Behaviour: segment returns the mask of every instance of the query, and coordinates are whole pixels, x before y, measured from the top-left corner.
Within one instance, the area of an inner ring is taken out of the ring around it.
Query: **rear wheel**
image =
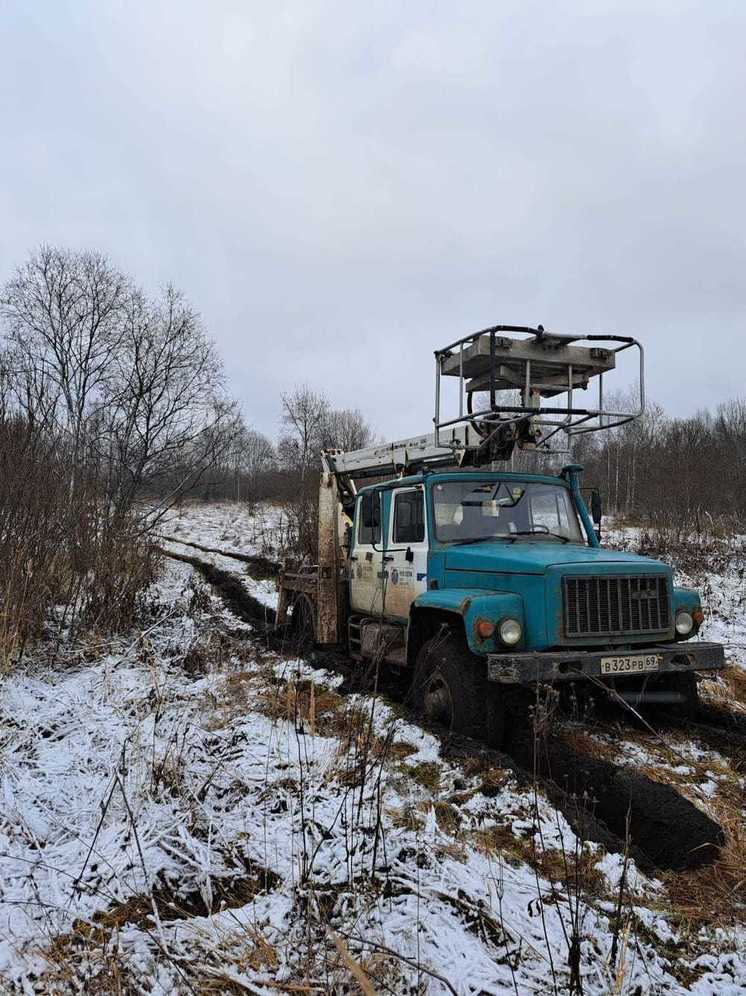
[[[303,594],[299,594],[293,603],[290,620],[290,632],[299,649],[304,650],[313,646],[315,639],[314,608],[309,598]]]
[[[463,637],[450,631],[436,636],[426,642],[418,653],[413,687],[415,706],[427,719],[446,727],[455,733],[484,740],[496,749],[502,747],[505,733],[505,711],[498,687],[490,685],[486,680],[485,662],[469,652]]]

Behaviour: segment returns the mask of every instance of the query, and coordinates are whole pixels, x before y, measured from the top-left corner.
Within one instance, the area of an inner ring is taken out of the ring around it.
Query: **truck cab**
[[[448,685],[444,693],[451,700],[464,694],[491,697],[498,688],[577,682],[592,684],[636,706],[652,703],[675,705],[690,703],[696,690],[695,673],[724,666],[722,646],[689,640],[697,635],[704,617],[697,592],[674,586],[671,568],[650,558],[602,548],[580,488],[581,468],[571,464],[557,476],[477,470],[423,473],[362,488],[355,500],[348,550],[349,643],[353,655],[419,670],[419,700],[425,711],[454,725],[453,704],[448,717],[428,693],[428,654],[445,641],[450,656],[458,658],[457,667],[435,668],[437,685]]]

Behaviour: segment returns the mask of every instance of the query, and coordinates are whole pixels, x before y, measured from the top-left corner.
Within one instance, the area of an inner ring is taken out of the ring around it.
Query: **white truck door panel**
[[[380,492],[374,492],[364,504],[365,495],[358,496],[355,516],[352,549],[350,557],[350,605],[353,612],[365,615],[380,615],[382,608],[383,587],[382,570],[382,505]]]
[[[427,571],[428,545],[424,498],[424,489],[420,486],[393,489],[387,526],[388,532],[384,561],[385,587],[383,596],[384,616],[406,620],[409,616],[411,603],[421,593],[427,590]]]

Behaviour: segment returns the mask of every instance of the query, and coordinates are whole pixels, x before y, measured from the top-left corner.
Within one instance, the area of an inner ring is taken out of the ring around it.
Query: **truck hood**
[[[652,569],[665,570],[663,565],[652,559],[634,554],[591,547],[579,544],[564,544],[559,541],[547,541],[519,540],[513,543],[503,540],[487,541],[471,545],[455,545],[447,549],[445,556],[445,567],[449,570],[486,573],[510,573],[543,575],[548,568],[572,564],[594,566],[605,564],[617,565],[621,570],[625,567],[647,573]]]

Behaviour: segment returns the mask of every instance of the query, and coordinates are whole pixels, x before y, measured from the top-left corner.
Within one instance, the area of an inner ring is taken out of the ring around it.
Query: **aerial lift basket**
[[[537,328],[499,325],[466,336],[435,352],[436,374],[434,427],[436,445],[447,444],[455,427],[468,425],[480,440],[481,459],[508,459],[516,446],[546,452],[567,452],[572,435],[614,428],[639,417],[644,409],[644,353],[641,344],[633,338],[609,334],[560,334],[546,332],[540,324]],[[604,405],[604,376],[615,370],[618,355],[629,348],[638,350],[639,376],[635,411],[618,412]],[[458,378],[458,415],[443,414],[443,378]],[[595,377],[597,381],[597,403],[590,404],[581,396]]]
[[[609,334],[556,334],[537,328],[501,325],[475,332],[435,352],[436,368],[434,432],[348,452],[324,450],[323,469],[336,475],[343,500],[350,501],[356,493],[355,480],[447,467],[478,467],[510,459],[516,447],[534,452],[568,454],[572,435],[614,428],[636,419],[645,408],[643,347],[633,338]],[[616,370],[618,354],[636,348],[640,365],[635,411],[615,411],[604,403],[604,377]],[[444,385],[458,386],[457,414],[445,414]],[[598,390],[596,405],[580,399],[595,378]]]

